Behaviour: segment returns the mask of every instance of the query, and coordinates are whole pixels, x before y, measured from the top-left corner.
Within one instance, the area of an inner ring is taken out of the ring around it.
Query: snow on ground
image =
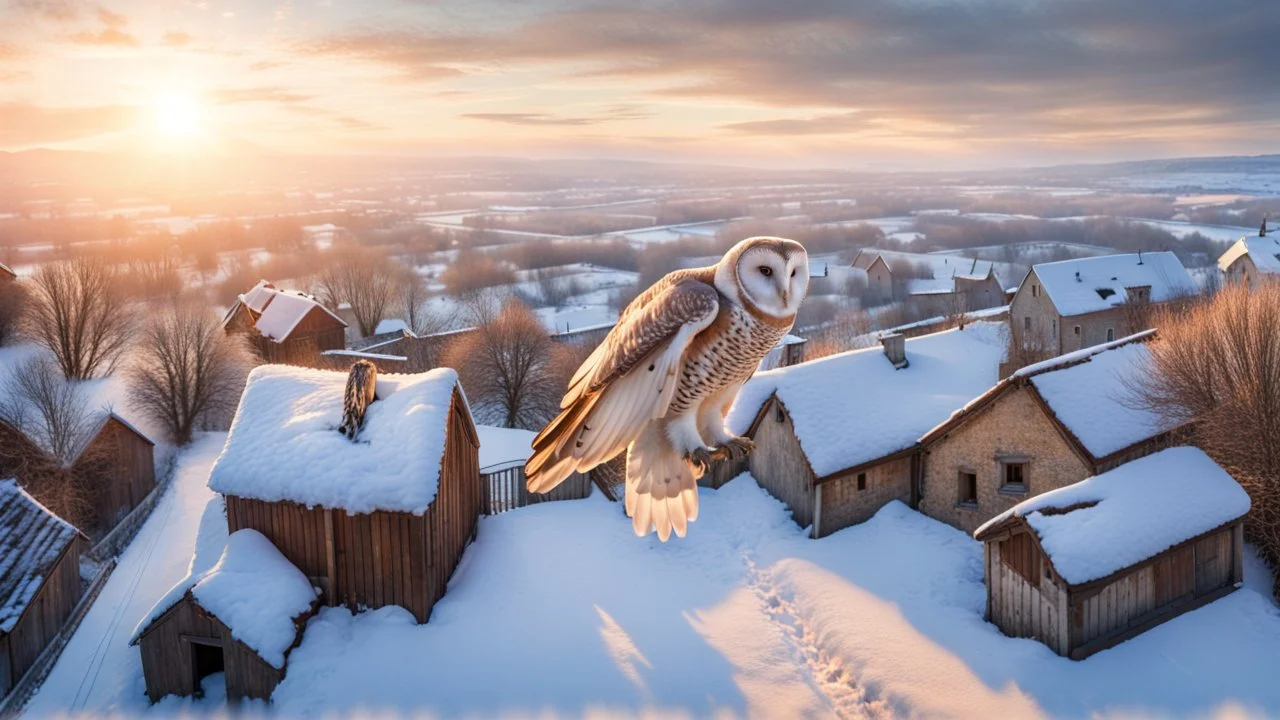
[[[477,536],[427,625],[415,625],[407,612],[394,607],[354,615],[342,608],[325,608],[311,621],[269,708],[252,708],[289,717],[369,714],[578,716],[588,712],[777,717],[882,717],[892,715],[979,717],[1127,715],[1203,715],[1234,708],[1264,716],[1280,713],[1280,685],[1274,682],[1272,657],[1280,644],[1280,611],[1258,592],[1271,584],[1252,558],[1246,588],[1082,662],[1066,661],[1033,640],[1007,638],[984,620],[981,546],[968,536],[893,502],[868,522],[816,541],[805,538],[780,504],[744,475],[717,491],[701,490],[702,515],[682,542],[636,539],[619,507],[600,498],[546,503],[482,519]],[[36,717],[58,712],[139,714],[145,707],[139,657],[126,643],[131,627],[184,571],[195,539],[195,517],[209,496],[202,483],[220,439],[211,435],[185,455],[178,485],[145,528],[30,711]],[[220,504],[214,502],[202,525],[197,571],[215,562],[226,532]],[[216,693],[202,702],[166,697],[154,713],[224,711]],[[138,557],[159,544],[155,563],[140,577]],[[113,634],[103,631],[116,614],[124,617]],[[132,584],[134,600],[120,602]]]
[[[206,487],[209,471],[224,444],[225,434],[213,433],[200,436],[180,455],[173,483],[124,553],[104,589],[65,648],[58,663],[26,709],[26,716],[36,718],[59,714],[113,714],[136,715],[147,707],[139,650],[128,645],[130,634],[156,601],[191,569],[203,569],[193,563],[193,547],[214,546],[208,565],[216,561],[227,531],[221,501]]]
[[[1262,714],[1280,713],[1280,689],[1272,679],[1269,661],[1280,641],[1280,610],[1248,588],[1081,662],[1066,661],[1035,641],[1008,638],[982,619],[985,596],[979,543],[896,502],[868,522],[818,541],[806,540],[779,503],[743,476],[718,491],[702,491],[702,515],[682,542],[636,540],[618,509],[600,499],[542,504],[482,520],[478,538],[427,625],[415,627],[406,612],[390,608],[355,616],[343,609],[324,609],[291,657],[289,674],[274,696],[276,712],[296,716],[362,711],[459,715],[671,712],[697,717],[721,713],[767,717],[872,717],[894,715],[981,717],[1112,714],[1203,714],[1234,705]]]

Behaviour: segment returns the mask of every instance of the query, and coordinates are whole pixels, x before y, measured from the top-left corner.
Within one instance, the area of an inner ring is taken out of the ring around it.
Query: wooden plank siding
[[[87,549],[83,538],[77,535],[64,550],[10,632],[0,636],[0,697],[6,695],[34,663],[48,644],[61,629],[82,595],[84,585],[79,573],[80,555]]]
[[[811,526],[814,521],[815,478],[797,438],[790,414],[776,397],[771,397],[761,410],[750,436],[757,448],[748,457],[747,467],[761,487],[789,507],[795,522],[802,528]]]
[[[445,450],[435,499],[423,514],[385,511],[355,514],[337,508],[308,507],[292,502],[270,502],[227,495],[226,499],[229,532],[249,527],[263,533],[322,593],[324,603],[331,606],[343,605],[354,611],[397,605],[405,608],[420,622],[426,622],[435,602],[444,594],[447,583],[474,534],[482,506],[477,437],[460,395],[455,391],[446,432]]]
[[[1098,580],[1072,586],[1054,573],[1051,563],[1026,527],[1015,527],[1009,535],[987,539],[984,553],[988,590],[988,619],[1009,636],[1037,638],[1059,654],[1078,660],[1112,646],[1233,590],[1242,579],[1243,524],[1240,520],[1184,542],[1153,557]]]
[[[565,500],[583,499],[590,496],[594,484],[589,474],[575,473],[548,493],[530,493],[527,488],[527,477],[523,466],[517,465],[479,474],[482,496],[482,510],[485,515],[493,515],[538,503]]]
[[[282,342],[276,342],[261,335],[252,324],[244,332],[248,335],[250,343],[257,353],[265,362],[310,367],[333,367],[321,354],[325,350],[340,350],[345,348],[345,329],[340,322],[319,307],[313,307]]]
[[[153,622],[139,639],[140,648],[148,697],[155,702],[167,694],[194,695],[199,688],[194,663],[193,645],[203,644],[219,648],[222,654],[227,695],[230,700],[237,701],[247,698],[267,700],[284,676],[285,670],[272,667],[248,647],[234,638],[228,628],[217,618],[206,612],[188,595]],[[302,621],[298,622],[296,645],[301,636]]]

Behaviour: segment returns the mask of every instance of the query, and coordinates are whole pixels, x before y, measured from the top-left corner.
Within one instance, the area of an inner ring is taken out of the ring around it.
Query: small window
[[[1077,325],[1073,325],[1073,334],[1078,337],[1081,333],[1081,326]]]
[[[1038,285],[1033,284],[1031,287],[1032,292],[1032,296],[1033,298],[1038,297]]]
[[[1111,288],[1097,288],[1096,291],[1100,298],[1104,300],[1114,295],[1115,295],[1115,290]]]
[[[781,404],[775,403],[775,419],[777,423],[781,423],[785,422],[785,414]]]
[[[976,507],[978,503],[977,498],[977,476],[975,472],[961,470],[959,473],[958,486],[958,504],[966,506],[971,506]]]
[[[866,473],[864,472],[857,475],[857,490],[861,491],[866,489]]]
[[[1031,331],[1031,320],[1030,316],[1024,316],[1024,330]]]
[[[1114,341],[1115,337],[1113,328],[1107,328],[1106,339],[1109,342]]]
[[[1027,493],[1027,462],[1019,460],[1005,460],[1000,463],[1001,483],[1001,491],[1015,493]]]

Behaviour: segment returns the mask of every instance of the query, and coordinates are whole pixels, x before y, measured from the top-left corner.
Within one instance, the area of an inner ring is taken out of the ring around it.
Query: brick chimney
[[[896,369],[901,369],[905,368],[909,365],[905,352],[905,336],[899,332],[881,336],[880,340],[886,356],[893,364]]]

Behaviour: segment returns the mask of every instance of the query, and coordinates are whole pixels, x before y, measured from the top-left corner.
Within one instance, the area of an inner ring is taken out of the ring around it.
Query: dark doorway
[[[192,656],[193,680],[194,694],[198,697],[203,695],[201,681],[205,678],[216,673],[223,673],[225,669],[223,650],[220,644],[204,643],[192,640],[190,644]]]

